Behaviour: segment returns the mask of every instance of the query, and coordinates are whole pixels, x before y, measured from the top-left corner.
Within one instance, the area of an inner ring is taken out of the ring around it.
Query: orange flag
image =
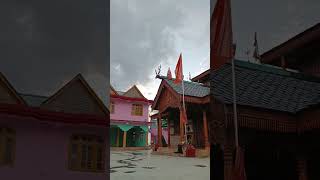
[[[172,78],[172,76],[170,68],[169,68],[167,73],[167,77],[170,81]]]
[[[175,79],[174,83],[177,84],[181,83],[183,79],[183,75],[182,64],[182,54],[180,54],[176,67],[175,72],[176,79]]]
[[[239,147],[236,148],[236,153],[234,167],[234,180],[246,180],[245,165],[244,158],[244,154],[243,150]]]
[[[211,50],[210,55],[210,68],[213,69],[217,69],[223,65],[224,64],[228,62],[233,58],[233,54],[234,48],[233,46],[232,23],[231,13],[230,0],[217,0],[212,17],[211,16],[210,29],[211,29],[210,36],[210,46]]]
[[[180,121],[184,123],[185,125],[187,122],[187,117],[186,112],[184,108],[181,108],[180,111]]]

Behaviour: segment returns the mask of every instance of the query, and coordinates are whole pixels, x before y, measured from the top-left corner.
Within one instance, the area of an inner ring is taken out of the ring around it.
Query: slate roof
[[[204,97],[209,95],[210,93],[210,87],[208,87],[200,83],[192,82],[188,81],[184,81],[184,85],[185,93],[186,96],[199,97]],[[181,84],[176,84],[172,81],[174,81],[174,79],[170,80],[163,76],[160,78],[167,82],[169,86],[173,88],[177,93],[182,95],[182,88]]]
[[[48,97],[35,95],[25,94],[21,94],[21,93],[19,94],[29,106],[35,107],[39,107],[41,103],[45,101]]]
[[[236,60],[235,63],[236,90],[237,96],[237,104],[287,112],[292,113],[296,113],[312,105],[320,104],[320,80],[319,78],[307,76],[296,72],[290,72],[274,66],[249,63],[248,62]],[[231,104],[233,102],[232,95],[232,85],[231,64],[229,62],[211,74],[210,82],[213,88],[212,95],[227,104]]]

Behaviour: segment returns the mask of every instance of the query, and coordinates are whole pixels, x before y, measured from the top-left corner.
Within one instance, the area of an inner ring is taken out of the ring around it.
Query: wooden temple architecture
[[[209,71],[196,77],[191,81],[184,81],[185,93],[185,101],[188,121],[186,127],[184,125],[180,120],[180,108],[182,108],[182,86],[174,83],[174,79],[169,79],[164,76],[157,76],[161,81],[157,94],[152,105],[152,109],[159,112],[151,117],[157,120],[158,127],[163,124],[165,120],[167,125],[168,141],[163,141],[162,139],[163,133],[161,128],[158,128],[158,137],[157,145],[160,147],[167,147],[173,151],[177,151],[178,144],[185,142],[185,135],[184,131],[186,130],[187,140],[197,149],[205,150],[209,156],[209,149],[210,145],[209,143],[208,114],[210,98],[210,87],[204,83],[205,79],[202,77],[208,77]]]
[[[318,168],[320,161],[320,85],[320,23],[268,51],[261,55],[261,64],[257,64],[235,60],[236,92],[237,96],[239,144],[244,150],[244,163],[246,174],[248,180],[278,179],[305,180],[320,180],[320,172]],[[210,72],[211,92],[211,116],[209,120],[211,148],[211,178],[218,180],[223,179],[228,180],[232,179],[232,168],[234,160],[234,125],[233,121],[231,63],[226,63],[218,69]]]

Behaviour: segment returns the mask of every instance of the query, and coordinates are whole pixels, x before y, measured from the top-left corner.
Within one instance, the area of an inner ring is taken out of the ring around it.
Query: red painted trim
[[[142,98],[136,98],[123,96],[117,95],[110,95],[111,98],[116,98],[125,100],[136,101],[144,102],[152,104],[153,102],[154,101]]]
[[[105,117],[95,115],[83,114],[79,114],[60,112],[56,112],[38,108],[25,106],[26,105],[14,104],[0,104],[0,113],[9,114],[20,116],[26,116],[33,117],[40,121],[47,121],[63,123],[76,124],[82,124],[95,125],[108,127],[109,125],[109,116],[105,116]]]

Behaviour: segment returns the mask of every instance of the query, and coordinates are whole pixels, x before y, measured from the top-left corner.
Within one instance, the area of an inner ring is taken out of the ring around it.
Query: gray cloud
[[[244,58],[244,52],[248,47],[253,53],[253,46],[254,32],[257,31],[260,51],[262,53],[283,42],[295,35],[314,25],[320,21],[320,17],[319,13],[320,1],[314,0],[308,0],[304,1],[296,0],[283,0],[279,1],[275,0],[264,1],[258,0],[244,0],[240,1],[232,1],[233,28],[234,34],[234,40],[237,44],[237,57]]]
[[[203,18],[209,16],[209,11],[204,8],[205,6],[203,2],[200,3],[192,0],[184,1],[175,1],[165,0],[159,1],[137,0],[125,0],[119,1],[115,0],[111,0],[111,83],[116,89],[124,90],[133,84],[140,83],[144,85],[151,84],[154,79],[154,69],[160,64],[167,68],[167,64],[173,64],[172,59],[176,60],[179,50],[177,47],[182,40],[187,43],[184,46],[192,51],[193,46],[200,44],[204,44],[203,41],[209,42],[208,36],[209,28],[209,21],[207,24],[207,28],[203,28]],[[163,69],[163,74],[168,69]]]
[[[108,47],[107,14],[106,10],[107,2],[102,0],[88,1],[80,1],[76,0],[70,1],[59,0],[51,1],[42,0],[28,1],[14,1],[7,0],[1,1],[0,10],[0,20],[1,24],[0,31],[0,56],[1,62],[0,71],[4,73],[10,81],[19,92],[44,95],[49,95],[61,87],[62,83],[69,80],[77,74],[82,73],[86,79],[90,79],[89,83],[93,85],[105,102],[107,102],[107,87],[109,76],[109,65],[107,53]],[[101,89],[105,90],[105,94],[99,93]],[[100,77],[99,80],[91,77]]]

